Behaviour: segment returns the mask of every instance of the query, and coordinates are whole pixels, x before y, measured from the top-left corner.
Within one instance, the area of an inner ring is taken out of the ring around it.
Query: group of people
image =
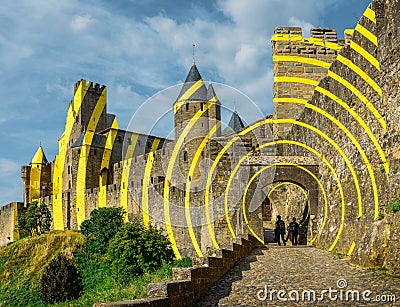
[[[279,246],[280,244],[281,246],[281,240],[284,245],[286,245],[286,243],[289,239],[291,241],[292,245],[298,245],[299,225],[296,221],[296,219],[294,216],[292,222],[289,223],[288,229],[288,233],[285,240],[286,228],[286,226],[280,215],[277,215],[277,220],[275,224],[275,239]]]

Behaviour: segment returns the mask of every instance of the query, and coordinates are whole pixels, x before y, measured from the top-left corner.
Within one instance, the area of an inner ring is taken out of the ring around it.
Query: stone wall
[[[317,223],[319,228],[324,227],[323,231],[316,241],[317,246],[352,256],[352,262],[363,267],[376,266],[386,266],[394,273],[399,273],[398,261],[399,247],[398,235],[400,226],[398,222],[398,213],[389,213],[390,203],[400,198],[398,183],[400,178],[398,172],[400,154],[399,103],[400,94],[399,90],[400,56],[399,48],[400,38],[400,20],[394,17],[400,15],[400,1],[373,1],[360,20],[348,45],[341,50],[338,57],[329,68],[328,76],[321,81],[311,100],[297,120],[312,125],[315,129],[294,124],[287,138],[307,144],[322,154],[332,166],[341,184],[335,179],[335,175],[325,162],[320,165],[321,180],[327,193],[329,203],[326,209],[321,205],[318,210]],[[302,155],[307,151],[290,145],[286,150],[291,155]],[[318,203],[324,203],[321,194]],[[325,212],[329,218],[324,219]]]
[[[18,232],[16,228],[18,224],[18,216],[24,209],[23,203],[17,202],[13,202],[11,203],[0,207],[0,247],[8,244],[19,238]]]

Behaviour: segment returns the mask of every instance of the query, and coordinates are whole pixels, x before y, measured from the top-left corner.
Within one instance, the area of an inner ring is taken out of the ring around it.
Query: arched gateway
[[[313,242],[318,234],[317,225],[315,219],[317,212],[319,194],[324,195],[324,191],[321,191],[321,184],[319,180],[319,166],[317,162],[308,157],[300,157],[280,156],[276,157],[266,156],[258,156],[250,158],[247,164],[243,164],[243,168],[248,168],[251,175],[244,192],[245,193],[243,210],[248,220],[247,224],[250,232],[254,232],[260,239],[263,238],[266,244],[273,241],[273,226],[277,214],[281,214],[288,226],[293,216],[286,216],[283,207],[277,207],[273,209],[271,198],[274,190],[280,186],[292,184],[300,191],[306,195],[302,203],[298,202],[294,205],[300,207],[295,211],[300,212],[296,217],[300,225],[299,240],[299,244],[303,245]]]

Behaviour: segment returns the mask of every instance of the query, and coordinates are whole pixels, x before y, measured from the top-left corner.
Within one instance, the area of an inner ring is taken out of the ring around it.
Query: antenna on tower
[[[192,53],[192,61],[193,61],[192,63],[194,66],[195,62],[195,58],[194,53],[195,45],[193,42],[192,48],[193,46]]]

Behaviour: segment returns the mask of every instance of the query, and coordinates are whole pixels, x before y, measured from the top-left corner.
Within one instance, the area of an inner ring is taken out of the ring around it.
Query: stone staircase
[[[202,295],[241,259],[249,254],[254,248],[260,244],[257,239],[250,235],[244,235],[232,239],[230,244],[220,250],[213,250],[211,249],[207,251],[207,256],[202,258],[192,258],[193,262],[193,267],[187,268],[173,268],[172,273],[173,281],[154,283],[149,284],[147,290],[147,298],[119,302],[105,303],[95,303],[93,307],[114,306],[112,307],[123,306],[141,307],[150,306],[154,307],[177,306],[193,306]]]

